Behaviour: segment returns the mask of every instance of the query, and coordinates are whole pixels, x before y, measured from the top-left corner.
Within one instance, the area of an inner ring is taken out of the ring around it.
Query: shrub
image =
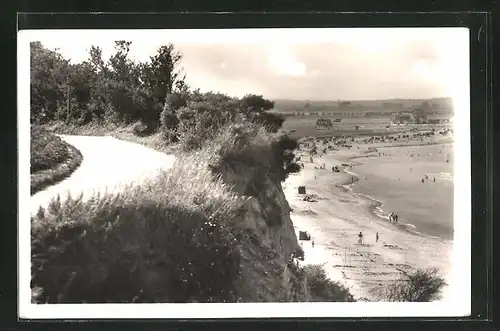
[[[304,261],[305,255],[304,251],[303,251],[302,247],[299,246],[296,251],[292,253],[291,259],[298,259],[300,261]]]
[[[282,127],[285,120],[285,118],[283,115],[279,114],[270,113],[266,112],[262,112],[256,117],[256,121],[261,124],[264,125],[269,132],[273,132],[274,133],[278,131]]]
[[[53,303],[74,302],[235,302],[237,298],[236,283],[240,277],[240,253],[232,231],[238,231],[242,199],[227,190],[220,179],[214,178],[208,169],[206,161],[195,155],[180,161],[168,172],[140,186],[131,186],[119,195],[96,196],[88,201],[71,198],[62,203],[56,199],[46,211],[41,210],[32,220],[32,288],[37,288],[36,301]]]
[[[68,158],[66,162],[58,164],[58,165],[50,169],[43,170],[35,172],[30,175],[30,190],[32,195],[66,178],[72,174],[80,165],[83,159],[81,152],[73,146],[65,143],[67,145],[68,153]]]
[[[446,284],[444,279],[434,267],[429,269],[418,269],[414,272],[402,274],[401,278],[380,290],[378,294],[379,299],[384,301],[399,302],[427,302],[439,299],[441,290]]]
[[[177,115],[177,111],[181,108],[186,106],[188,101],[189,95],[185,92],[174,92],[167,95],[163,109],[160,116],[161,131],[165,141],[169,143],[178,141],[177,132],[179,121]]]
[[[139,121],[132,125],[132,131],[136,136],[143,137],[150,135],[154,133],[154,127],[151,125],[146,124],[141,121]]]
[[[309,290],[311,297],[311,301],[330,302],[353,302],[355,301],[348,289],[343,286],[343,285],[328,278],[325,271],[321,265],[308,265],[303,267]]]
[[[291,262],[285,267],[283,271],[281,291],[277,294],[277,302],[305,302],[310,301],[311,298],[307,284],[306,276],[303,268],[297,266],[295,263]]]
[[[303,267],[298,266],[294,261],[290,261],[286,267],[283,274],[283,281],[282,290],[279,296],[280,301],[297,302],[353,302],[355,301],[349,290],[339,283],[333,281],[326,276],[326,273],[321,265],[307,265]],[[300,255],[299,251],[295,253]]]
[[[69,159],[68,145],[59,137],[50,133],[44,129],[36,125],[32,125],[30,131],[31,136],[30,143],[30,148],[31,152],[30,159],[30,168],[32,173],[53,168]]]

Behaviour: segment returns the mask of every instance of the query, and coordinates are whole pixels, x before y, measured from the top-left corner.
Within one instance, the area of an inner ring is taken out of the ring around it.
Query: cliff
[[[299,247],[290,215],[290,207],[286,199],[280,182],[272,172],[266,171],[259,165],[252,165],[242,162],[232,162],[218,168],[215,172],[220,174],[223,181],[229,185],[239,195],[244,195],[249,197],[243,205],[242,225],[243,229],[242,233],[238,236],[241,255],[242,273],[242,280],[239,287],[243,297],[243,301],[279,301],[283,290],[283,282],[286,266],[292,255]]]

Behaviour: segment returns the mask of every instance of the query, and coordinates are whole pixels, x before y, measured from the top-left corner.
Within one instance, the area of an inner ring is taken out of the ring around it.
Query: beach
[[[451,262],[453,243],[453,194],[451,162],[446,162],[452,145],[449,139],[433,138],[422,140],[374,143],[358,138],[351,140],[349,148],[337,147],[314,156],[312,163],[306,147],[301,149],[301,162],[304,166],[300,173],[290,175],[284,184],[284,191],[291,208],[291,217],[297,232],[306,231],[311,234],[311,241],[300,241],[305,253],[305,264],[322,264],[330,278],[346,285],[358,301],[377,301],[379,291],[387,284],[399,278],[401,273],[421,268],[437,268],[450,285]],[[401,220],[397,225],[388,221],[388,212],[398,212]],[[451,300],[449,286],[442,291],[442,301]],[[306,195],[298,193],[298,186],[306,186]],[[323,151],[330,143],[326,143],[317,149]],[[363,237],[362,244],[358,243],[360,231]],[[331,171],[334,166],[339,166],[339,172]]]

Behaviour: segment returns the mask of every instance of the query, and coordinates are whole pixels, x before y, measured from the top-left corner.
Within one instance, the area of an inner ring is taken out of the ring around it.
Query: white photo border
[[[19,172],[18,267],[18,308],[19,318],[28,319],[92,319],[111,318],[116,319],[161,318],[191,319],[216,318],[259,318],[340,317],[344,318],[361,317],[451,317],[468,316],[471,311],[471,193],[469,51],[469,30],[465,28],[377,28],[387,30],[394,30],[394,34],[419,35],[424,29],[431,33],[449,33],[451,38],[456,39],[457,48],[450,60],[449,95],[453,98],[454,112],[454,224],[453,285],[458,289],[456,299],[448,303],[439,302],[421,303],[381,303],[367,302],[345,303],[217,303],[203,304],[199,303],[183,304],[32,304],[30,286],[31,272],[30,217],[28,205],[30,200],[30,52],[30,42],[46,38],[74,38],[78,40],[93,38],[113,40],[132,40],[143,37],[165,39],[175,45],[176,40],[199,42],[252,42],[277,38],[287,39],[293,42],[320,42],[339,41],[375,28],[289,29],[274,29],[238,29],[216,30],[203,29],[173,30],[24,30],[18,32],[18,168]]]

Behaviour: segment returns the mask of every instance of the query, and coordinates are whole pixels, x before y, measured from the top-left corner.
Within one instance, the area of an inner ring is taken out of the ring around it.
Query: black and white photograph
[[[185,318],[467,316],[471,310],[471,184],[469,90],[469,33],[466,28],[322,28],[110,30],[25,30],[18,33],[19,217],[19,315],[24,318]]]

